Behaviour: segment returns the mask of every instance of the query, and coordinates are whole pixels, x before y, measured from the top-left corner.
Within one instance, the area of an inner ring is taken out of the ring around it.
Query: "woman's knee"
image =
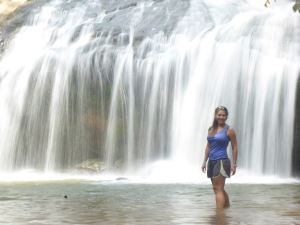
[[[219,185],[213,185],[213,189],[215,193],[219,193],[219,192],[223,193],[224,191],[224,190],[223,186]]]
[[[212,183],[213,189],[215,193],[220,192],[224,192],[224,189],[225,179],[222,178],[224,177],[218,177],[213,179],[212,178]]]

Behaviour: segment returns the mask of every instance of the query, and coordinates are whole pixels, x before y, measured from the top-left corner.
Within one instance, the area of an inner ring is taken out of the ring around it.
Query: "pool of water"
[[[215,206],[214,194],[209,184],[189,183],[136,183],[126,180],[102,181],[80,180],[64,180],[57,181],[0,182],[0,224],[11,224],[15,225],[28,224],[49,224],[53,225],[64,224],[112,224],[116,225],[155,224],[170,225],[175,224],[257,224],[300,224],[300,183],[280,184],[241,184],[235,183],[227,184],[226,189],[230,197],[231,207],[224,210],[216,211]]]

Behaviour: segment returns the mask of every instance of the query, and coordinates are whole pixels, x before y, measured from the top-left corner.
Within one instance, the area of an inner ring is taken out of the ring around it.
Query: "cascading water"
[[[214,107],[224,104],[229,110],[229,123],[236,130],[239,149],[238,166],[255,175],[276,175],[291,176],[291,165],[296,85],[300,69],[300,15],[291,11],[293,2],[283,0],[275,3],[267,10],[261,1],[221,1],[215,2],[198,0],[184,1],[90,1],[78,0],[70,1],[56,0],[47,2],[35,2],[25,9],[30,11],[6,26],[3,34],[8,43],[2,55],[0,66],[0,172],[9,173],[25,169],[48,172],[66,172],[75,165],[89,159],[97,159],[103,162],[108,170],[113,170],[119,161],[128,172],[161,160],[170,160],[178,168],[191,167],[194,172],[199,173],[206,142],[207,130],[213,120]]]

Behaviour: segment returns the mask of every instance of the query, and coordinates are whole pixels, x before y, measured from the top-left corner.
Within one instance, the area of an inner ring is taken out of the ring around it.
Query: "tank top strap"
[[[229,125],[226,125],[225,129],[224,127],[224,132],[227,133],[227,132],[230,127]]]

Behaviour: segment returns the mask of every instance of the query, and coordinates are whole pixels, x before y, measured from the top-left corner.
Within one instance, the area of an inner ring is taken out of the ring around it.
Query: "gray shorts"
[[[229,159],[222,159],[218,160],[210,160],[208,161],[207,170],[207,176],[208,178],[212,178],[217,177],[221,175],[227,178],[230,178],[231,167],[231,163]]]

